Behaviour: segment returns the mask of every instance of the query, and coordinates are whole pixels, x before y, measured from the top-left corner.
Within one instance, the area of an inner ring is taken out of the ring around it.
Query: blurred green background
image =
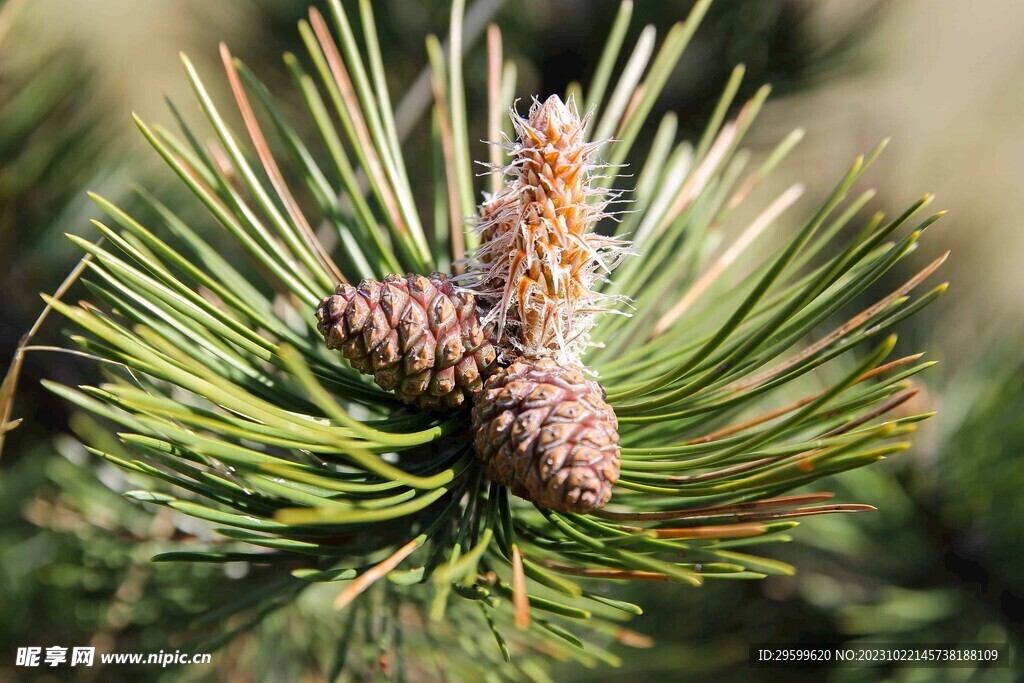
[[[1024,641],[1024,419],[1024,297],[1019,296],[1024,245],[1021,229],[1024,144],[1024,44],[1019,40],[1024,4],[1001,0],[961,3],[954,0],[735,0],[714,5],[658,106],[679,111],[682,129],[700,132],[734,63],[748,65],[743,95],[770,81],[775,91],[751,137],[753,152],[765,152],[783,133],[800,125],[808,134],[763,197],[800,178],[811,202],[858,151],[891,134],[895,141],[869,175],[880,196],[874,208],[895,209],[930,190],[951,214],[935,227],[929,246],[954,250],[944,270],[954,289],[943,302],[901,326],[903,342],[942,362],[927,374],[915,409],[940,411],[920,432],[914,450],[877,466],[844,475],[833,484],[842,497],[879,506],[875,514],[809,520],[776,555],[801,567],[797,576],[690,588],[630,589],[649,612],[635,627],[658,642],[652,649],[622,650],[627,663],[620,670],[582,671],[552,665],[552,679],[589,681],[692,680],[1021,680],[1024,670],[759,670],[746,667],[748,643],[1007,642],[1018,652]],[[217,41],[224,40],[271,85],[286,79],[279,55],[297,45],[296,23],[308,3],[294,0],[135,2],[131,0],[6,0],[0,7],[0,360],[5,367],[41,309],[38,292],[55,290],[78,258],[63,232],[91,235],[89,189],[131,208],[130,183],[140,183],[172,202],[178,190],[136,132],[129,113],[167,122],[166,95],[194,113],[176,53],[186,50],[204,74],[216,72]],[[201,525],[150,515],[118,494],[126,485],[119,473],[90,461],[68,433],[92,428],[38,385],[43,377],[79,384],[90,370],[70,355],[35,350],[27,354],[13,413],[25,421],[8,435],[0,467],[0,681],[26,679],[13,662],[17,646],[88,643],[123,652],[179,648],[185,628],[231,598],[231,580],[256,569],[147,564],[147,558],[170,543],[210,534]],[[590,77],[618,3],[610,0],[478,0],[469,13],[494,18],[503,28],[507,55],[517,60],[520,97],[564,91],[571,81]],[[342,623],[316,603],[301,601],[249,631],[246,624],[225,624],[243,633],[215,655],[213,667],[178,667],[146,675],[169,680],[326,680],[325,662]],[[376,9],[396,102],[411,89],[424,63],[423,37],[446,32],[448,3],[383,0]],[[686,15],[689,1],[639,1],[633,27],[653,22],[662,30]],[[479,40],[466,64],[471,116],[483,116],[483,58]],[[57,344],[61,322],[48,320],[34,344]],[[115,680],[119,672],[95,670],[94,680]],[[415,128],[406,146],[427,143]]]

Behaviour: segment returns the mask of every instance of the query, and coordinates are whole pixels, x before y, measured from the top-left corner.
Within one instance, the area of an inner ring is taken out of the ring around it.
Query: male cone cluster
[[[586,120],[581,120],[573,106],[552,95],[544,103],[535,102],[526,120],[513,113],[512,119],[518,136],[509,151],[512,161],[500,171],[511,181],[482,204],[480,224],[481,243],[475,254],[474,273],[479,280],[472,288],[489,309],[484,322],[495,322],[499,336],[507,330],[512,349],[527,357],[554,356],[564,361],[574,361],[586,346],[595,315],[605,310],[606,298],[595,287],[628,251],[626,243],[591,230],[606,215],[607,199],[601,189],[592,185],[593,171],[598,168],[591,160],[601,143],[585,142]]]
[[[585,142],[585,125],[573,106],[553,96],[543,103],[535,102],[526,120],[512,113],[518,139],[511,148],[512,162],[500,172],[511,180],[481,207],[481,243],[471,264],[468,286],[457,289],[446,276],[391,275],[382,282],[366,279],[357,287],[341,284],[334,295],[324,299],[317,312],[318,328],[329,348],[340,349],[352,365],[407,404],[430,409],[455,409],[471,398],[474,448],[492,480],[542,507],[565,513],[586,513],[606,505],[620,473],[617,419],[598,382],[586,379],[579,359],[603,297],[593,289],[599,278],[614,267],[627,246],[622,242],[590,232],[605,212],[606,201],[591,186],[591,157],[599,145]]]

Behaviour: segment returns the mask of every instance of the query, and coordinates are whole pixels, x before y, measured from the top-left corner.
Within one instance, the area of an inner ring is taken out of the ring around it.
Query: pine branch
[[[552,153],[544,145],[522,152],[537,120],[518,118],[496,28],[490,31],[487,103],[466,103],[462,67],[462,3],[455,2],[451,23],[453,47],[444,60],[437,39],[427,42],[434,89],[434,148],[443,152],[443,171],[429,193],[434,207],[415,203],[369,1],[358,5],[366,44],[358,44],[342,3],[331,2],[331,22],[314,9],[299,28],[309,59],[285,57],[306,122],[294,123],[252,71],[222,46],[221,57],[247,135],[233,131],[193,65],[183,56],[184,69],[217,142],[207,145],[179,118],[179,134],[136,120],[144,137],[236,246],[234,253],[220,253],[202,225],[191,225],[143,191],[155,222],[146,226],[101,197],[93,197],[111,224],[97,222],[103,244],[70,237],[89,256],[84,277],[91,298],[78,304],[45,298],[75,329],[68,341],[104,363],[105,383],[75,388],[50,384],[51,391],[110,425],[107,442],[91,444],[91,453],[125,471],[139,505],[167,509],[210,523],[219,540],[158,555],[159,562],[258,563],[279,580],[278,591],[224,607],[249,626],[311,587],[334,584],[335,606],[352,614],[339,662],[365,668],[370,650],[388,662],[436,651],[435,638],[452,643],[442,654],[483,669],[498,656],[525,674],[543,657],[573,658],[587,666],[617,661],[607,650],[619,621],[639,614],[641,608],[591,591],[594,580],[662,581],[698,587],[713,579],[754,579],[795,569],[745,550],[787,540],[799,517],[870,510],[857,504],[814,505],[826,494],[794,493],[819,480],[905,451],[919,415],[890,414],[914,394],[910,377],[929,366],[917,354],[889,361],[895,342],[890,329],[940,296],[946,285],[916,293],[945,257],[837,328],[849,305],[913,252],[923,232],[941,214],[915,220],[927,197],[887,224],[873,216],[849,241],[836,238],[870,198],[850,194],[885,143],[857,160],[789,240],[769,254],[763,236],[793,207],[799,184],[765,207],[733,246],[712,249],[719,231],[801,138],[798,131],[785,137],[759,167],[747,173],[743,141],[769,93],[765,87],[728,118],[744,72],[736,69],[705,131],[697,141],[678,140],[674,115],[663,117],[646,160],[631,153],[709,3],[702,2],[655,47],[655,29],[647,26],[620,74],[615,69],[632,10],[624,3],[592,83],[580,92],[593,124],[578,121],[584,150],[612,136],[601,163],[550,171],[588,179],[565,190],[584,219],[561,252],[579,258],[588,294],[568,301],[551,260],[543,280],[551,307],[572,311],[560,329],[590,340],[571,359],[587,365],[607,392],[607,405],[582,379],[566,390],[592,407],[616,434],[616,476],[604,472],[608,507],[578,506],[571,487],[521,500],[485,477],[468,411],[391,393],[388,362],[371,356],[372,333],[402,334],[383,298],[372,300],[375,320],[359,328],[341,313],[331,326],[366,347],[355,366],[325,348],[314,312],[336,285],[411,271],[426,275],[450,254],[453,265],[479,242],[478,261],[494,246],[463,222],[485,190],[505,192],[510,207],[524,195],[508,178],[540,187],[525,168]],[[500,158],[470,147],[467,107],[490,115],[488,131],[497,133],[496,111],[512,109],[518,137],[507,145],[519,159],[488,181],[472,178],[469,158]],[[604,247],[629,235],[642,250],[615,273],[596,267]],[[627,194],[616,170],[631,159],[637,190]],[[339,249],[327,249],[311,226],[324,225],[337,232]],[[483,626],[493,633],[497,649],[465,642]],[[603,208],[602,195],[631,199],[625,213]],[[598,295],[617,316],[593,319]],[[482,284],[503,276],[511,283],[518,271],[496,269]],[[522,221],[498,222],[495,230],[519,231]],[[531,309],[522,306],[518,324],[528,326]],[[552,200],[545,186],[530,201]],[[527,259],[534,242],[517,245]],[[815,377],[828,364],[827,385]]]

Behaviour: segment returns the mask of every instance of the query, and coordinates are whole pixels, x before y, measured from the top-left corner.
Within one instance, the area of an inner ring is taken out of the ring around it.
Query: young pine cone
[[[381,282],[365,279],[356,287],[346,284],[338,285],[335,295],[324,298],[316,313],[318,328],[330,349],[340,349],[356,370],[373,376],[379,386],[394,393],[401,402],[428,409],[461,406],[496,366],[494,349],[476,316],[476,304],[473,295],[456,291],[448,276],[436,273],[428,277],[416,275],[390,275]]]
[[[611,488],[619,479],[619,449],[616,417],[597,382],[586,379],[578,368],[560,366],[551,358],[531,359],[520,357],[507,368],[500,369],[486,381],[483,389],[475,398],[472,414],[476,455],[485,461],[490,480],[510,486],[514,494],[558,512],[585,513],[604,506],[611,497]]]

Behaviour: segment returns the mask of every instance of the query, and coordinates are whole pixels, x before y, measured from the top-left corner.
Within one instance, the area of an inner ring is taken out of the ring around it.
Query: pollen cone
[[[535,101],[526,120],[512,113],[517,139],[510,147],[511,162],[499,171],[511,180],[481,206],[480,245],[476,251],[472,271],[479,281],[474,289],[489,308],[487,322],[495,321],[498,335],[508,337],[515,351],[530,357],[553,355],[564,361],[575,362],[586,345],[595,314],[606,310],[607,298],[594,289],[628,251],[628,243],[592,232],[596,223],[607,215],[608,196],[593,185],[595,165],[593,158],[601,143],[585,141],[586,119],[580,119],[572,100],[565,104],[555,95],[542,103]]]

